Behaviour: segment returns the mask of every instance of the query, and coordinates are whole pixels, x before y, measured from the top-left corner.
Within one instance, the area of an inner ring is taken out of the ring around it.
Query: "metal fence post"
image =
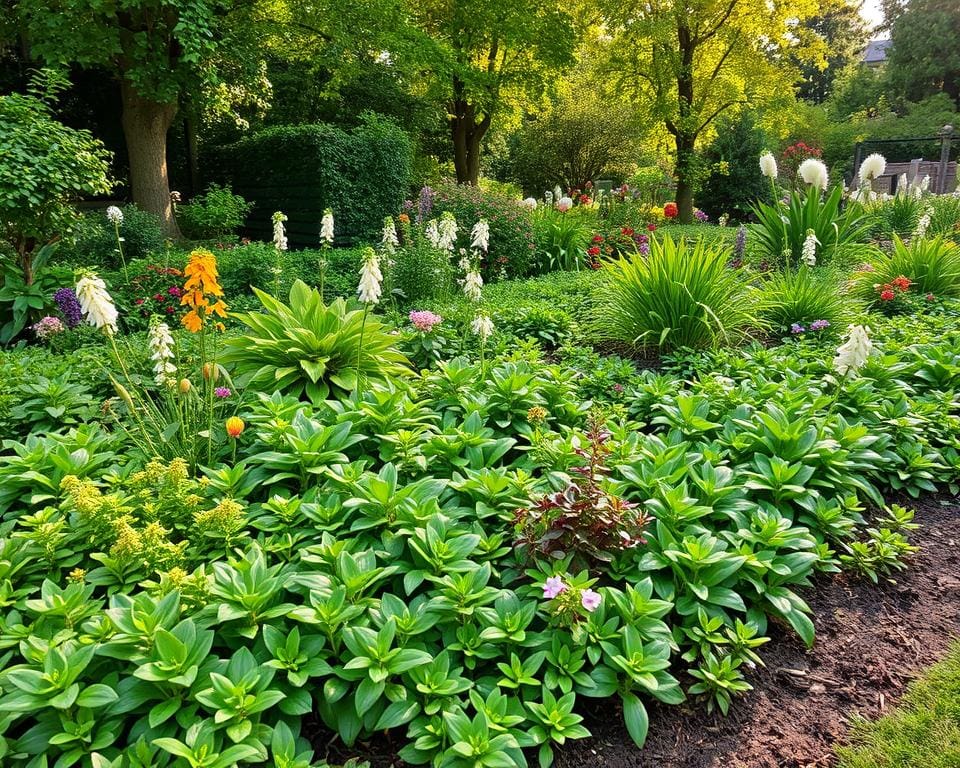
[[[947,176],[949,164],[950,151],[954,130],[953,126],[948,124],[943,126],[938,133],[941,140],[941,150],[937,176],[937,187],[936,192],[940,194],[946,193],[947,189]]]

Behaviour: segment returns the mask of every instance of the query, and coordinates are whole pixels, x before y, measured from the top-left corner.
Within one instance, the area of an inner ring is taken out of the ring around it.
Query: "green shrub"
[[[403,307],[414,307],[428,300],[449,298],[452,294],[455,286],[455,269],[448,251],[433,246],[426,236],[422,225],[414,222],[401,220],[399,228],[400,242],[391,256],[384,272],[386,288]]]
[[[226,340],[222,363],[235,365],[234,376],[245,386],[267,393],[276,391],[318,402],[332,395],[346,395],[358,386],[358,373],[362,380],[377,379],[406,373],[406,360],[396,347],[396,339],[375,316],[364,318],[364,311],[350,310],[341,298],[325,306],[317,290],[298,280],[290,290],[288,305],[257,289],[253,289],[266,311],[241,313],[236,316],[250,330],[243,336]]]
[[[869,222],[871,235],[876,238],[891,239],[893,235],[908,236],[915,231],[927,204],[923,198],[917,197],[909,191],[899,191],[892,197],[869,202],[863,206]]]
[[[58,259],[77,266],[88,266],[105,269],[116,269],[121,266],[114,227],[106,218],[104,210],[86,212],[75,227],[73,237],[62,244],[58,252]],[[134,204],[122,206],[123,220],[118,228],[123,241],[124,256],[128,264],[136,259],[159,259],[166,247],[159,217],[140,209]]]
[[[438,186],[434,191],[431,217],[439,218],[440,214],[448,211],[454,215],[459,226],[458,247],[469,248],[471,227],[479,220],[484,218],[489,225],[489,250],[487,258],[482,265],[483,278],[487,282],[507,278],[525,277],[533,270],[536,249],[531,212],[517,200],[494,193],[486,193],[474,186],[447,183]]]
[[[252,207],[242,196],[233,193],[229,185],[223,186],[211,184],[204,193],[193,198],[190,203],[178,205],[176,209],[177,220],[184,235],[193,239],[222,239],[235,234],[243,224]]]
[[[766,147],[765,133],[756,125],[752,112],[745,110],[734,117],[723,118],[718,125],[716,137],[703,154],[703,161],[707,174],[696,196],[697,205],[715,220],[726,212],[735,223],[745,221],[750,213],[752,203],[757,200],[769,200],[770,188],[765,177],[758,172],[757,159]]]
[[[512,335],[520,339],[535,339],[543,349],[553,350],[570,340],[573,334],[573,321],[569,314],[560,309],[556,309],[545,303],[522,306],[499,313],[497,319],[497,327],[499,331]]]
[[[540,206],[533,216],[534,235],[536,244],[536,270],[542,272],[557,270],[573,270],[585,267],[587,249],[595,218],[593,215],[582,213],[588,209],[578,207],[566,212],[562,212],[547,206]]]
[[[809,332],[811,323],[827,321],[829,326],[822,330],[831,333],[843,331],[861,306],[860,302],[843,293],[840,274],[828,269],[803,267],[798,270],[785,270],[768,274],[760,285],[764,298],[760,315],[767,323],[773,333],[790,334],[792,326],[797,325]]]
[[[895,235],[890,254],[881,254],[870,262],[872,269],[858,274],[856,280],[856,294],[867,300],[876,300],[877,294],[875,286],[889,284],[898,277],[905,276],[911,281],[910,291],[921,295],[930,294],[937,298],[960,296],[960,246],[941,237],[933,238],[915,238],[907,244]]]
[[[960,195],[954,194],[948,195],[938,195],[928,199],[932,210],[930,224],[927,230],[927,236],[944,236],[960,243]]]
[[[607,264],[602,270],[604,279],[596,291],[596,312],[592,330],[599,340],[615,342],[635,349],[668,351],[684,347],[699,348],[741,343],[760,323],[756,310],[757,298],[755,290],[743,281],[741,272],[728,268],[729,251],[705,245],[701,240],[690,246],[683,238],[676,242],[669,236],[652,240],[648,257],[638,254]]]
[[[326,208],[332,209],[336,218],[338,241],[346,242],[377,237],[384,217],[399,211],[409,189],[412,151],[409,137],[401,128],[386,119],[368,114],[360,125],[348,131],[326,124],[273,127],[256,133],[230,145],[211,149],[206,165],[217,170],[216,182],[229,183],[235,192],[254,203],[245,230],[259,239],[270,240],[272,235],[271,215],[280,210],[288,216],[287,233],[291,245],[310,246],[317,244],[321,217]]]
[[[782,264],[786,253],[792,268],[800,264],[804,243],[811,229],[819,242],[817,249],[817,264],[838,260],[841,264],[864,259],[872,250],[863,243],[869,232],[870,225],[859,206],[851,206],[841,211],[843,188],[838,186],[823,197],[819,192],[792,192],[786,205],[779,202],[772,205],[759,202],[751,209],[758,222],[749,228],[758,251],[772,264]]]

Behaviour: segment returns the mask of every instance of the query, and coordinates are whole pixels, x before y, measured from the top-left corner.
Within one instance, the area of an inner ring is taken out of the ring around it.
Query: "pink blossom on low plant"
[[[42,340],[46,340],[55,335],[64,331],[65,327],[62,321],[58,318],[54,316],[45,316],[31,327],[37,337]]]
[[[581,594],[581,605],[589,612],[593,612],[601,604],[601,596],[597,593],[590,589],[584,589]]]
[[[560,576],[554,576],[546,579],[546,580],[543,586],[543,597],[546,599],[553,599],[566,590],[567,588]]]
[[[230,397],[231,393],[230,389],[226,387],[217,387],[214,391],[214,395],[218,398],[224,399]]]
[[[442,322],[442,316],[428,311],[420,311],[414,310],[409,313],[409,319],[412,325],[419,331],[425,333],[429,333],[434,327]]]

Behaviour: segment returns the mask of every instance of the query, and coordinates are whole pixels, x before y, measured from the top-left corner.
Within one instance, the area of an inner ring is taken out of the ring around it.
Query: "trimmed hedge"
[[[244,233],[253,238],[270,241],[272,237],[271,215],[278,210],[287,215],[287,235],[291,246],[317,246],[320,221],[324,209],[330,207],[334,211],[338,243],[353,243],[359,240],[378,238],[384,216],[400,211],[411,182],[412,145],[406,133],[388,119],[369,113],[364,115],[362,124],[348,131],[326,124],[273,127],[246,137],[235,143],[209,149],[203,165],[210,170],[211,181],[230,184],[235,192],[254,204]]]

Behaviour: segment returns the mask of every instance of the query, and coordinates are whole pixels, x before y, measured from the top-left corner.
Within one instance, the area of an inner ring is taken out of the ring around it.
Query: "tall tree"
[[[676,200],[682,222],[693,220],[693,192],[697,174],[697,145],[719,115],[747,104],[758,105],[769,96],[791,90],[797,74],[791,59],[822,55],[823,43],[802,34],[799,24],[817,11],[817,0],[796,0],[791,3],[744,0],[601,0],[612,36],[608,48],[613,72],[618,76],[622,88],[650,106],[653,116],[665,126],[675,145]]]
[[[802,78],[798,93],[798,97],[820,104],[829,97],[838,76],[853,64],[858,63],[869,37],[867,24],[861,13],[863,0],[821,0],[817,14],[805,20],[802,25],[804,30],[822,40],[826,50],[825,56],[818,60],[805,59],[796,62],[801,72]]]
[[[960,0],[908,0],[904,2],[888,2],[885,6],[892,42],[886,70],[893,92],[906,100],[917,101],[939,92],[947,93],[960,110]]]
[[[189,101],[196,105],[209,96],[211,106],[223,107],[225,92],[241,90],[244,84],[254,82],[260,71],[253,39],[241,40],[237,37],[254,31],[255,5],[241,0],[120,0],[111,3],[100,0],[19,0],[18,11],[31,54],[52,65],[105,66],[118,79],[123,105],[122,122],[128,152],[133,200],[144,209],[160,216],[168,235],[179,236],[172,210],[166,158],[167,134],[180,108]]]
[[[446,104],[456,174],[458,183],[477,184],[479,175],[482,144],[496,115],[514,102],[537,93],[557,70],[572,61],[575,38],[573,19],[560,0],[408,0],[408,9],[412,23],[425,36],[417,56],[425,56],[424,75],[431,75],[434,89]]]

